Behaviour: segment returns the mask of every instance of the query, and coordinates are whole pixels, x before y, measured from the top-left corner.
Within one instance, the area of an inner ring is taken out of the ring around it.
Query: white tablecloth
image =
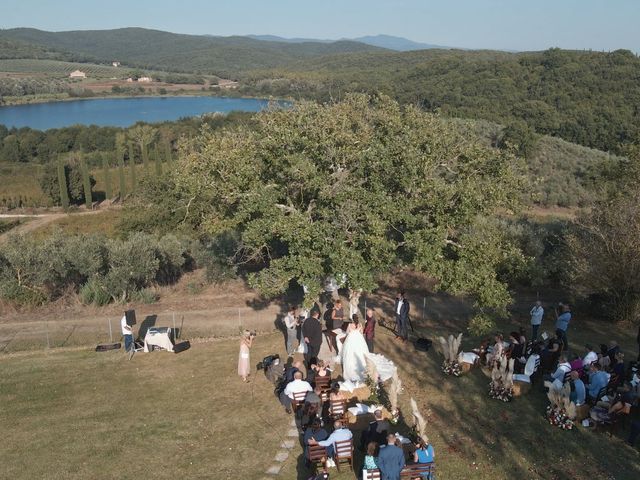
[[[155,331],[150,329],[147,333],[144,340],[144,352],[149,352],[149,347],[154,346],[159,347],[170,352],[173,352],[173,344],[171,340],[171,328],[163,329],[161,331]]]

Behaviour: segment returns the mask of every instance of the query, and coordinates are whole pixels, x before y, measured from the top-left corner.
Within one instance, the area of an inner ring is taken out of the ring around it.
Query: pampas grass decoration
[[[445,361],[450,361],[450,358],[448,357],[449,351],[448,344],[444,337],[441,336],[437,338],[441,346],[442,353],[445,359]]]
[[[368,356],[365,356],[366,369],[367,373],[371,379],[371,380],[377,384],[379,380],[379,376],[376,365],[375,364]]]
[[[426,433],[426,422],[425,420],[419,411],[416,401],[411,397],[410,401],[412,409],[412,413],[414,418],[415,427],[420,437],[424,439],[427,438]]]

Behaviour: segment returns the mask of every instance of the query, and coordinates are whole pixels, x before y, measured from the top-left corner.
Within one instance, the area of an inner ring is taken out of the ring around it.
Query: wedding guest
[[[364,332],[365,339],[370,353],[374,353],[375,324],[374,312],[371,308],[367,308],[365,321]]]
[[[364,456],[363,470],[371,470],[378,469],[377,461],[378,461],[379,446],[377,442],[372,441],[367,444],[366,453],[365,458]],[[363,472],[363,477],[361,478],[366,478],[366,472]]]
[[[291,306],[287,314],[284,319],[284,322],[287,335],[286,349],[289,356],[293,356],[295,352],[297,345],[293,345],[297,342],[298,332],[298,320],[296,317],[296,306]]]
[[[403,450],[396,445],[396,436],[390,433],[387,437],[387,443],[385,447],[380,449],[378,457],[378,465],[381,475],[381,480],[400,480],[400,474],[405,465],[405,459]]]
[[[255,336],[252,331],[244,330],[240,343],[240,349],[238,363],[238,375],[242,377],[243,382],[247,382],[250,374],[250,349],[251,349],[253,340]]]
[[[538,333],[544,314],[544,309],[542,306],[542,302],[538,300],[532,308],[530,312],[531,319],[530,321],[532,328],[532,342],[537,340]]]

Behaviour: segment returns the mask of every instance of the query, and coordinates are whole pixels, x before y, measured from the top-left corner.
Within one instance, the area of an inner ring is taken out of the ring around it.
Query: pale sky
[[[105,29],[133,26],[157,29],[179,33],[220,35],[271,34],[279,36],[336,39],[383,33],[405,37],[417,41],[456,47],[522,50],[540,50],[552,47],[575,49],[611,50],[624,48],[640,53],[640,0],[304,0],[99,0],[0,0],[0,28],[31,27],[51,31]]]

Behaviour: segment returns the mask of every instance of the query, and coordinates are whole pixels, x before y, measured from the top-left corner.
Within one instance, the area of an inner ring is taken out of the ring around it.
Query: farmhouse
[[[115,67],[119,67],[121,65],[120,62],[116,61],[114,61],[113,63],[112,61],[112,66]]]
[[[69,75],[70,78],[86,78],[86,73],[82,71],[78,70],[72,71]]]

